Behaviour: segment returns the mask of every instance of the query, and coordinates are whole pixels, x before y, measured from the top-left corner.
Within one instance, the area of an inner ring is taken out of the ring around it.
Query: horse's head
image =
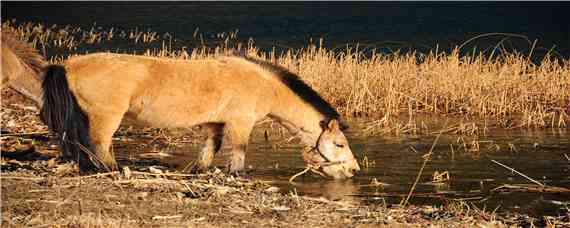
[[[304,152],[303,157],[305,161],[315,167],[318,167],[320,171],[326,175],[335,179],[351,178],[360,168],[351,150],[348,142],[340,127],[338,120],[332,119],[321,124],[322,131],[314,147]]]

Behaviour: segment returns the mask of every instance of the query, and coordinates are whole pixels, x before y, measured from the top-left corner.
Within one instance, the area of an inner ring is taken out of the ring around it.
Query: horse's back
[[[70,86],[79,94],[80,105],[98,112],[122,112],[127,107],[127,115],[151,125],[163,127],[176,127],[192,125],[204,122],[222,122],[246,115],[255,118],[268,112],[271,105],[270,101],[272,81],[259,67],[242,59],[229,57],[225,58],[198,60],[175,60],[117,54],[103,53],[72,58],[66,63],[69,73]]]
[[[160,124],[162,126],[181,126],[192,125],[205,122],[225,122],[242,118],[250,118],[255,119],[269,111],[271,105],[271,80],[267,80],[262,71],[254,65],[235,58],[217,58],[219,59],[197,60],[183,62],[169,61],[158,63],[149,69],[150,78],[140,87],[145,89],[136,95],[132,107],[132,111],[139,114],[140,118],[149,122],[161,119],[165,122]]]
[[[64,63],[67,71],[67,77],[70,88],[76,95],[79,103],[88,112],[92,111],[88,109],[94,109],[105,112],[113,112],[119,107],[128,106],[128,101],[134,90],[146,74],[144,64],[134,61],[127,61],[119,55],[116,56],[111,54],[104,53],[102,54],[93,54],[71,58]]]

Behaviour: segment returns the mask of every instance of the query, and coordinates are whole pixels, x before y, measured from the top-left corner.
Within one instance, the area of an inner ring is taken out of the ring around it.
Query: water
[[[532,184],[528,180],[492,162],[492,158],[547,185],[570,188],[570,163],[563,154],[570,154],[570,134],[566,129],[558,130],[501,130],[495,129],[483,136],[442,135],[434,148],[432,159],[427,164],[416,188],[415,193],[410,202],[414,204],[441,205],[457,199],[463,199],[481,208],[492,210],[496,208],[500,211],[516,211],[539,215],[544,214],[555,215],[563,210],[569,202],[570,193],[542,193],[514,192],[502,193],[490,191],[504,184]],[[351,128],[346,134],[357,157],[361,160],[366,156],[370,165],[350,180],[338,181],[328,180],[312,175],[297,178],[295,185],[288,182],[290,177],[304,169],[305,165],[300,155],[301,145],[293,143],[274,149],[273,145],[287,138],[287,133],[284,138],[274,130],[270,130],[266,127],[259,127],[254,131],[246,157],[246,165],[252,178],[270,181],[285,193],[295,191],[301,195],[358,201],[366,203],[399,203],[408,192],[414,181],[423,162],[422,156],[430,150],[436,135],[408,136],[363,136],[361,132],[367,120],[351,121]],[[201,141],[167,147],[163,146],[140,147],[149,142],[133,140],[130,144],[139,146],[133,155],[133,148],[116,141],[115,148],[124,164],[130,155],[130,162],[169,166],[173,169],[181,169],[195,158],[200,148]],[[451,180],[441,184],[431,183],[434,171],[449,172]],[[479,151],[469,151],[460,146],[459,137],[468,144],[479,141]],[[220,154],[213,164],[223,168],[227,154]],[[161,152],[172,156],[148,158],[153,154],[148,152]],[[373,178],[387,185],[374,186],[370,184]],[[265,140],[264,131],[269,132],[269,141]]]
[[[306,45],[310,39],[317,40],[322,37],[329,48],[340,48],[359,43],[361,49],[376,49],[383,51],[400,48],[413,48],[425,52],[439,45],[440,50],[444,50],[451,46],[458,45],[475,36],[486,33],[512,33],[527,36],[532,43],[537,38],[537,48],[533,51],[537,55],[546,52],[555,45],[557,50],[568,59],[570,55],[570,27],[567,22],[566,15],[570,10],[570,5],[566,2],[535,3],[531,2],[375,2],[346,3],[338,2],[282,2],[278,3],[248,2],[173,2],[167,3],[139,2],[2,2],[2,19],[16,19],[22,22],[39,22],[48,24],[71,25],[89,28],[95,24],[107,28],[152,30],[161,33],[169,33],[181,40],[191,40],[196,29],[205,34],[206,39],[214,37],[218,33],[239,30],[238,34],[242,41],[247,41],[251,36],[260,48],[298,48]],[[493,36],[479,39],[466,47],[464,51],[469,51],[476,47],[481,50],[494,46],[505,36]],[[526,53],[532,47],[525,39],[511,38],[506,41],[504,48],[515,48]]]

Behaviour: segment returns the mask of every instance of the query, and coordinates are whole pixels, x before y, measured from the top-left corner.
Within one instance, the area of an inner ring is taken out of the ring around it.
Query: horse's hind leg
[[[112,137],[114,133],[118,128],[121,122],[124,112],[115,112],[117,113],[94,114],[90,115],[90,136],[95,156],[96,156],[98,160],[106,166],[100,168],[111,170],[117,170],[118,166],[113,154],[110,152],[110,148],[112,141]]]
[[[204,146],[200,152],[197,163],[193,168],[193,172],[198,171],[205,171],[211,164],[215,156],[221,148],[224,128],[224,123],[208,123],[201,126],[206,129],[207,137]]]
[[[251,132],[255,123],[255,120],[242,119],[240,120],[235,120],[227,124],[227,135],[231,142],[232,147],[231,152],[231,158],[229,166],[229,172],[233,174],[237,174],[244,169],[246,148],[250,137]]]

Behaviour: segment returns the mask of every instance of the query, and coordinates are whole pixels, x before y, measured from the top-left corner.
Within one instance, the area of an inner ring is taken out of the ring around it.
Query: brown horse
[[[51,129],[60,134],[63,159],[78,160],[81,170],[113,170],[118,168],[110,149],[112,136],[124,118],[147,125],[164,128],[200,125],[206,129],[208,137],[199,156],[197,168],[202,169],[209,167],[215,155],[220,149],[223,137],[231,142],[231,160],[229,166],[230,171],[236,173],[244,168],[245,152],[251,131],[257,121],[267,116],[279,122],[293,134],[299,137],[309,149],[303,152],[304,161],[320,168],[323,173],[336,179],[351,177],[359,168],[341,128],[340,116],[335,109],[295,75],[284,68],[260,60],[236,57],[222,57],[214,59],[186,61],[107,53],[99,53],[70,58],[61,65],[46,66],[45,74],[25,78],[29,83],[21,86],[30,91],[29,97],[40,97],[43,89],[43,101],[39,102],[42,118]],[[38,90],[34,89],[39,83],[43,87]]]

